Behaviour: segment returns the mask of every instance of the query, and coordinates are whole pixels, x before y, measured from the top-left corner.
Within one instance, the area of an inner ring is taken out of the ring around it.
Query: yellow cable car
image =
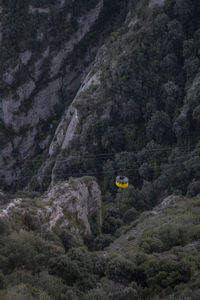
[[[129,181],[127,177],[120,175],[116,177],[116,185],[121,188],[127,188],[128,186]]]

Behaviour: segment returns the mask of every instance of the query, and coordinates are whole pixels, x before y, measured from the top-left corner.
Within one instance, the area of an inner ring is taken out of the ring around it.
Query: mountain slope
[[[200,5],[198,0],[127,0],[127,6],[121,1],[36,1],[15,1],[1,1],[1,49],[3,54],[0,59],[1,85],[0,117],[1,121],[0,170],[2,188],[8,191],[25,189],[16,196],[0,193],[1,208],[0,221],[0,299],[65,299],[76,300],[199,299],[199,197],[200,189],[199,106],[200,92],[199,85]],[[129,178],[129,188],[118,191],[114,178],[122,172]],[[92,179],[88,175],[97,177]]]
[[[136,188],[145,192],[146,181],[154,192],[153,200],[148,198],[144,208],[148,208],[155,204],[155,199],[159,199],[175,190],[184,194],[189,193],[196,194],[192,186],[197,186],[199,178],[198,167],[199,163],[198,130],[199,125],[198,116],[199,90],[198,86],[199,78],[199,24],[198,17],[199,5],[197,1],[192,1],[188,7],[187,1],[171,1],[159,2],[160,7],[153,2],[141,1],[131,8],[124,24],[118,31],[112,33],[98,52],[95,61],[90,67],[89,72],[74,99],[70,107],[66,109],[49,148],[49,155],[33,181],[32,187],[38,189],[59,179],[66,179],[68,175],[79,176],[83,174],[104,174],[99,176],[99,180],[103,189],[103,193],[108,192],[115,198],[114,177],[120,169],[124,169]]]
[[[102,299],[110,300],[157,299],[198,299],[200,294],[199,285],[200,248],[199,237],[200,232],[199,219],[199,213],[200,197],[190,198],[172,195],[168,197],[151,211],[135,215],[130,220],[130,214],[126,216],[125,225],[116,231],[115,236],[103,234],[92,237],[88,229],[87,216],[91,224],[94,224],[94,213],[101,214],[101,209],[94,204],[99,201],[99,190],[93,178],[81,178],[67,182],[55,186],[39,199],[31,198],[21,194],[21,202],[15,200],[8,210],[1,211],[0,226],[1,237],[0,250],[1,267],[0,278],[0,299],[75,299],[79,300]],[[92,207],[89,214],[82,218],[88,204]],[[84,226],[79,226],[80,221],[84,223],[87,232],[83,232]],[[72,200],[75,210],[71,210]],[[91,193],[84,193],[88,188]],[[58,207],[60,216],[57,218]],[[89,251],[83,242],[89,246]],[[79,193],[79,198],[75,198]]]
[[[87,69],[103,40],[123,17],[120,1],[116,2],[115,9],[106,1],[82,1],[80,6],[76,1],[46,1],[41,2],[35,1],[2,1],[0,17],[2,38],[0,42],[1,54],[0,68],[1,80],[0,122],[1,134],[1,159],[0,163],[1,185],[8,188],[18,188],[27,184],[27,166],[26,161],[44,153],[48,147],[65,107],[68,107],[87,73]],[[112,10],[110,21],[104,19]]]

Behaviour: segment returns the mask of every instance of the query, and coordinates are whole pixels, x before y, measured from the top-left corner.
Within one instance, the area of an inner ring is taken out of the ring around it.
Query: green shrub
[[[194,181],[189,184],[187,190],[187,196],[193,197],[200,193],[200,180],[196,181]]]
[[[119,218],[115,218],[111,216],[109,216],[105,218],[103,224],[102,229],[103,233],[108,234],[114,234],[117,229],[123,224],[123,221]]]
[[[11,273],[6,275],[5,280],[6,287],[7,286],[16,286],[22,283],[26,284],[27,285],[34,286],[35,284],[35,280],[34,276],[30,271],[22,270],[15,270]]]
[[[149,254],[155,252],[162,252],[163,249],[164,251],[164,246],[161,240],[155,237],[149,237],[145,238],[141,240],[139,245],[140,247],[144,252],[144,253],[148,253]]]
[[[137,292],[134,288],[130,287],[126,287],[120,288],[121,287],[117,288],[115,288],[117,289],[113,292],[109,294],[110,299],[115,300],[136,300],[140,298],[138,298],[138,294]]]
[[[181,245],[185,245],[190,239],[190,230],[189,226],[180,222],[179,224],[175,223],[172,223],[166,224],[162,226],[158,229],[158,236],[161,241],[162,241],[165,250],[172,248],[170,247]]]
[[[106,274],[108,278],[117,282],[128,282],[132,280],[133,280],[135,273],[134,274],[135,268],[135,267],[133,263],[129,260],[126,259],[122,257],[118,257],[111,259],[108,263],[106,270]]]
[[[135,220],[138,216],[139,214],[136,210],[135,208],[132,208],[128,210],[124,213],[123,218],[124,223],[129,223],[133,221],[135,221]]]
[[[81,299],[77,296],[76,292],[71,289],[68,289],[67,292],[61,294],[59,298],[61,300],[77,300]]]
[[[26,286],[25,284],[21,284],[16,286],[8,288],[3,294],[3,298],[1,299],[8,300],[12,300],[10,299],[17,300],[23,300],[21,299],[30,300],[34,300],[41,299],[40,296],[40,292],[39,290],[35,288],[30,286]],[[41,293],[44,300],[51,300],[51,299],[47,294],[43,293]]]
[[[34,215],[28,212],[27,211],[24,215],[24,225],[28,227],[28,229],[33,230],[40,230],[41,226],[40,220],[38,216],[36,215]]]
[[[63,279],[66,283],[70,285],[80,279],[81,275],[79,268],[77,263],[73,261],[68,257],[65,255],[61,256],[60,256],[53,258],[52,257],[49,261],[49,272]]]
[[[6,234],[8,234],[10,230],[10,224],[8,219],[6,218],[0,218],[0,233],[1,235]]]
[[[158,142],[165,142],[165,141],[167,137],[166,135],[168,135],[168,139],[169,137],[171,124],[169,116],[164,112],[162,111],[156,111],[153,115],[151,119],[149,121],[147,125],[147,135],[151,141],[151,139],[154,139]]]
[[[65,289],[64,280],[56,276],[52,275],[49,274],[48,271],[41,271],[36,278],[36,286],[40,288],[41,290],[45,290],[48,294],[56,298],[57,300],[61,294],[63,292],[61,291]]]
[[[91,260],[90,254],[84,247],[80,247],[78,248],[71,248],[68,252],[68,257],[78,265],[79,269],[82,274],[82,276],[84,276],[84,272],[87,273],[92,273],[93,265],[92,258]]]
[[[65,230],[63,230],[60,235],[61,236],[59,236],[61,240],[66,252],[71,248],[78,246],[78,242],[74,235],[69,232]]]
[[[112,235],[108,234],[101,234],[95,238],[94,245],[95,250],[102,250],[106,247],[107,247],[114,241],[114,237]]]
[[[194,268],[194,263],[188,261],[184,259],[180,261],[175,261],[169,258],[162,258],[154,257],[144,263],[143,268],[144,273],[147,277],[147,286],[155,290],[156,291],[160,291],[164,288],[169,288],[171,289],[181,282],[188,282],[193,274],[194,274],[195,266]]]
[[[92,254],[93,268],[93,273],[102,277],[106,274],[105,273],[108,261],[108,257],[107,259],[105,256],[98,254],[94,254],[93,256]]]
[[[84,295],[81,300],[102,300],[102,299],[106,300],[110,300],[110,296],[109,298],[106,292],[103,288],[95,288],[97,289],[93,289],[88,292],[88,294]]]
[[[35,256],[39,253],[38,252],[35,246],[35,239],[33,233],[23,232],[19,234],[13,234],[7,238],[3,251],[3,252],[6,256],[6,266],[5,266],[7,270],[12,270],[16,268],[24,266],[25,267],[30,270],[35,268],[36,266]]]
[[[5,284],[5,281],[4,276],[1,270],[0,272],[0,289],[3,289]]]

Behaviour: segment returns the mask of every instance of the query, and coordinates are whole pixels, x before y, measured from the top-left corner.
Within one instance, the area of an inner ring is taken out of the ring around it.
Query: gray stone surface
[[[75,45],[77,45],[89,30],[94,23],[97,19],[100,13],[103,6],[103,0],[100,0],[96,7],[88,12],[86,15],[82,16],[77,19],[79,26],[79,28],[76,33],[75,33],[71,36],[69,41],[67,41],[61,50],[53,56],[50,73],[50,76],[53,77],[59,72],[63,59],[67,57],[69,53],[73,51]]]
[[[79,235],[91,235],[93,230],[101,231],[102,222],[101,199],[101,194],[100,189],[95,179],[91,177],[83,177],[78,179],[73,179],[61,183],[54,186],[45,193],[38,201],[41,205],[41,208],[34,208],[38,210],[35,212],[40,220],[41,226],[46,230],[54,230],[58,231],[64,228],[70,231],[71,233]],[[26,207],[24,209],[22,197],[17,199],[14,199],[6,206],[0,209],[0,217],[14,216],[16,214],[20,214],[22,217],[26,212]],[[31,209],[29,206],[29,213],[31,213]]]
[[[6,83],[11,84],[13,83],[14,77],[19,68],[19,64],[18,64],[13,68],[11,68],[11,67],[6,70],[3,75],[3,78],[2,78]]]
[[[52,51],[47,43],[47,49],[36,57],[33,54],[29,49],[20,52],[15,64],[12,65],[13,62],[8,62],[8,67],[2,76],[4,81],[10,88],[8,93],[0,99],[0,118],[6,127],[13,130],[11,141],[12,147],[12,152],[7,152],[10,157],[10,163],[0,162],[0,173],[4,173],[5,169],[8,177],[15,180],[20,171],[15,169],[15,160],[12,159],[13,152],[18,153],[16,159],[23,160],[34,155],[34,152],[37,147],[44,149],[50,144],[49,152],[52,156],[59,151],[67,149],[77,132],[79,124],[79,116],[81,112],[76,107],[77,97],[75,97],[73,104],[65,109],[60,123],[53,138],[49,130],[46,137],[38,139],[42,124],[47,123],[55,117],[55,109],[61,105],[61,101],[65,101],[66,99],[59,97],[59,91],[64,84],[64,90],[77,90],[81,83],[82,84],[77,96],[82,92],[87,90],[92,85],[99,84],[99,79],[96,73],[92,75],[86,70],[79,75],[76,69],[71,70],[70,61],[66,69],[64,76],[59,73],[63,61],[90,29],[99,16],[103,6],[103,0],[99,0],[97,6],[77,18],[78,26],[77,30],[61,48],[58,52]],[[47,57],[50,62],[50,71],[46,73],[43,86],[40,81],[44,62]],[[15,78],[17,71],[20,71],[20,76],[24,74],[21,71],[26,69],[26,81],[21,85],[16,87],[16,83]],[[29,10],[30,13],[48,13],[49,7],[41,8],[36,8],[30,5]],[[44,34],[38,28],[37,40],[44,40]],[[55,9],[65,6],[65,0],[58,0],[59,7],[55,4]],[[70,11],[66,17],[69,22],[71,17]],[[5,150],[11,146],[5,145]],[[2,150],[0,148],[0,157]],[[51,124],[48,125],[50,130]]]
[[[30,60],[32,53],[31,51],[27,50],[26,51],[22,53],[21,52],[19,56],[21,60],[24,65],[27,65],[28,61]]]
[[[35,13],[49,13],[50,11],[51,10],[47,7],[48,8],[36,8],[31,5],[29,5],[29,9],[28,12],[32,14]]]
[[[164,4],[165,0],[150,0],[149,3],[149,7],[153,8],[153,7],[157,6],[156,5],[161,7],[165,5]]]

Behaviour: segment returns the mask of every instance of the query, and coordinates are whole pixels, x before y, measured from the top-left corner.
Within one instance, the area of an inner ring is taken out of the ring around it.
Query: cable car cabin
[[[128,186],[128,184],[129,182],[127,177],[123,176],[119,175],[121,176],[117,176],[116,179],[116,185],[121,188],[127,188]]]

